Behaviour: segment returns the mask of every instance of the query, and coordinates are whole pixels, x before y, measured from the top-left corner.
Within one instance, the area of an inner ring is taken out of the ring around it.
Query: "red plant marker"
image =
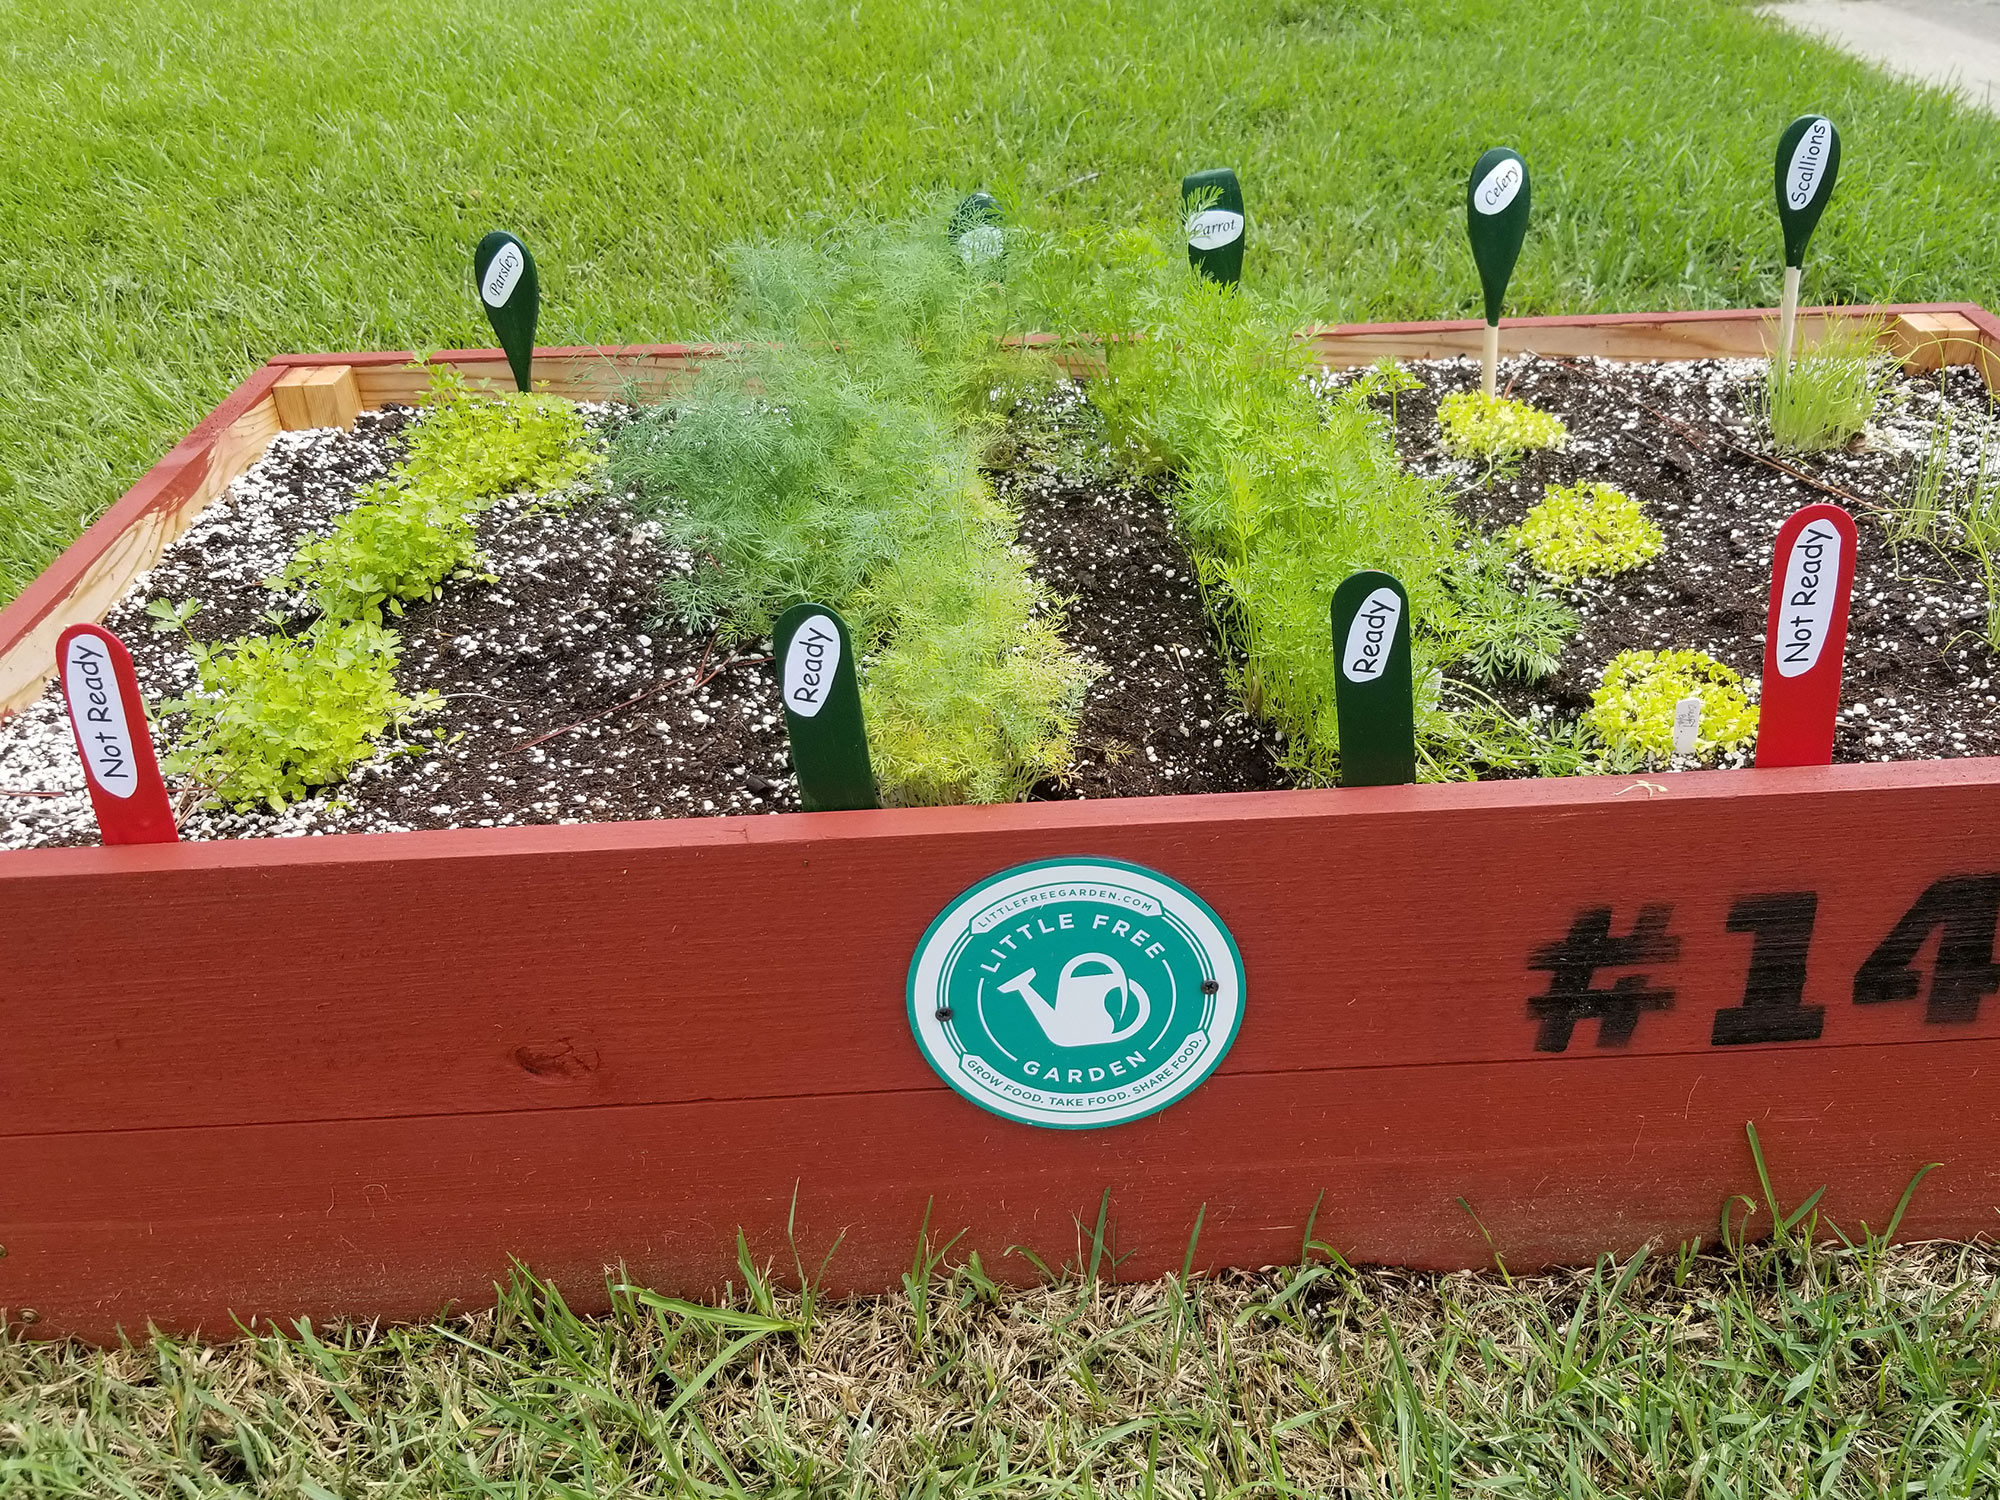
[[[179,835],[168,795],[157,764],[130,654],[115,634],[93,623],[68,626],[57,641],[57,662],[65,700],[104,845],[179,841]]]
[[[1756,763],[1757,767],[1830,765],[1839,701],[1857,537],[1854,520],[1837,505],[1817,503],[1800,508],[1780,527],[1774,551]]]

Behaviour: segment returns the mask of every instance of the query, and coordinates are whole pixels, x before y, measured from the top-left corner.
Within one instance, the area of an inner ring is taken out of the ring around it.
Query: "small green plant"
[[[1662,533],[1633,498],[1607,484],[1580,482],[1572,486],[1547,486],[1542,499],[1529,509],[1513,538],[1544,574],[1565,582],[1588,576],[1611,576],[1634,569],[1658,553],[1663,543]]]
[[[1534,683],[1556,671],[1562,648],[1577,624],[1575,613],[1538,580],[1530,578],[1518,589],[1508,575],[1504,546],[1476,543],[1447,576],[1458,605],[1460,667],[1473,679],[1491,686],[1505,678]]]
[[[186,715],[163,766],[168,773],[187,776],[210,792],[212,802],[244,810],[262,804],[276,811],[315,788],[342,781],[355,764],[378,753],[380,737],[442,707],[435,693],[401,694],[393,678],[401,647],[393,630],[371,622],[322,620],[298,635],[279,633],[216,644],[189,640],[198,668],[198,687],[187,696],[161,703],[162,713]],[[158,601],[149,608],[164,629],[182,628],[199,607]]]
[[[1567,439],[1567,429],[1558,418],[1519,400],[1474,391],[1449,395],[1440,402],[1437,413],[1442,442],[1447,452],[1456,457],[1478,459],[1491,469],[1501,468],[1529,451],[1561,447]]]
[[[881,582],[881,593],[897,603],[894,636],[867,670],[864,700],[877,777],[890,801],[908,806],[1017,801],[1043,778],[1060,778],[1074,756],[1074,735],[1084,693],[1098,672],[1064,650],[1053,601],[1004,549],[948,538],[910,549]]]
[[[1743,692],[1740,677],[1726,665],[1703,653],[1683,649],[1666,651],[1634,650],[1621,653],[1606,666],[1590,709],[1582,716],[1582,724],[1614,751],[1642,754],[1654,763],[1672,759],[1676,705],[1685,698],[1700,697],[1703,706],[1694,756],[1699,759],[1743,748],[1755,739],[1759,712]]]
[[[1951,408],[1944,404],[1931,431],[1924,455],[1911,468],[1900,496],[1881,511],[1882,524],[1892,548],[1912,541],[1939,542],[1948,507],[1951,474],[1953,425]]]
[[[1880,350],[1880,325],[1843,319],[1830,325],[1818,343],[1799,352],[1788,369],[1779,361],[1768,361],[1761,393],[1762,416],[1778,450],[1803,453],[1823,452],[1844,446],[1862,433],[1894,376],[1894,363]]]
[[[543,493],[559,490],[591,474],[602,462],[582,417],[572,402],[546,393],[474,391],[454,368],[437,366],[421,403],[423,415],[408,431],[405,454],[393,474],[439,498],[455,497],[474,509],[498,496],[528,491]]]
[[[432,598],[445,578],[471,565],[475,557],[471,514],[456,496],[441,497],[431,487],[384,479],[363,490],[355,507],[341,516],[329,536],[303,544],[273,585],[303,590],[310,607],[328,619],[381,622],[384,608],[399,617],[407,601]]]

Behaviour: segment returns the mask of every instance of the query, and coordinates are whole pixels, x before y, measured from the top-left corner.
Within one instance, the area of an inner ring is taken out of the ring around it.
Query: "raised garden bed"
[[[1083,733],[1076,784],[1024,805],[755,816],[661,773],[659,741],[639,737],[615,797],[569,781],[522,796],[527,826],[0,853],[0,960],[9,1039],[0,1062],[0,1299],[52,1333],[292,1314],[416,1315],[480,1297],[517,1255],[587,1304],[614,1261],[655,1285],[699,1292],[731,1273],[735,1229],[788,1264],[787,1221],[811,1260],[845,1230],[828,1276],[837,1289],[894,1285],[926,1214],[1000,1274],[1031,1275],[1015,1244],[1061,1260],[1108,1188],[1117,1249],[1135,1274],[1177,1266],[1205,1204],[1197,1265],[1290,1259],[1323,1192],[1314,1235],[1355,1260],[1524,1267],[1714,1232],[1723,1199],[1755,1181],[1742,1126],[1755,1120],[1783,1196],[1830,1185],[1825,1207],[1844,1224],[1883,1223],[1920,1166],[1943,1160],[1911,1205],[1904,1232],[1961,1235],[1985,1230],[2000,1178],[1980,1122],[2000,1099],[1991,936],[2000,767],[1984,759],[1163,798],[1147,736],[1182,722],[1221,682],[1117,660],[1120,549],[1155,583],[1139,606],[1209,653],[1198,601],[1142,495],[1108,521],[1096,496],[1055,487],[1025,510],[1024,537],[1120,675]],[[1078,856],[1137,862],[1193,889],[1233,932],[1247,978],[1240,1033],[1214,1077],[1165,1112],[1102,1132],[1039,1132],[974,1109],[947,1089],[912,1046],[903,983],[917,940],[959,893],[1013,864]],[[98,617],[278,436],[416,397],[406,355],[285,357],[248,381],[0,618],[0,701],[31,705],[65,623]],[[1765,313],[1528,320],[1505,327],[1542,402],[1625,378],[1558,362],[1754,357]],[[461,759],[490,763],[669,674],[710,669],[664,637],[563,680],[598,694],[488,719]],[[712,679],[741,733],[714,761],[748,807],[784,806],[783,742],[762,724],[771,684],[749,663]],[[663,393],[701,350],[541,351],[534,373],[560,393],[599,401]],[[1972,364],[1990,380],[2000,324],[1969,306],[1880,309],[1895,349],[1915,366]],[[1478,323],[1320,330],[1313,347],[1330,368],[1476,353]],[[1259,731],[1217,706],[1218,754],[1188,766],[1194,786],[1270,786]],[[578,626],[638,596],[600,546],[600,571],[550,579]],[[382,803],[395,827],[478,820],[460,796]],[[1990,748],[1971,709],[1934,743],[1944,754]],[[712,811],[718,815],[564,826],[552,818]],[[1760,538],[1738,559],[1754,607],[1767,563]],[[439,355],[476,378],[505,374],[497,354]],[[1710,607],[1689,578],[1650,610]],[[1858,725],[1841,743],[1857,759],[1896,751],[1878,744]],[[478,620],[439,618],[436,640],[478,639]],[[1664,484],[1698,501],[1704,456]],[[357,467],[370,460],[369,419],[343,449]],[[1858,585],[1854,670],[1870,672]]]

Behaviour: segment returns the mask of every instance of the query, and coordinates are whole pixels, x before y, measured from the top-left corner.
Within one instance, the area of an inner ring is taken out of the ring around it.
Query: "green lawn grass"
[[[140,0],[126,7],[9,0],[0,27],[0,544],[0,601],[10,596],[235,382],[275,351],[488,344],[469,281],[470,245],[494,224],[526,235],[543,265],[545,342],[652,341],[698,333],[715,301],[717,248],[822,214],[904,210],[923,196],[989,183],[1029,218],[1054,225],[1157,220],[1186,167],[1229,162],[1243,174],[1253,226],[1249,276],[1328,318],[1457,315],[1473,309],[1476,286],[1462,231],[1462,178],[1486,144],[1514,142],[1535,169],[1535,216],[1509,310],[1523,313],[1768,303],[1776,296],[1779,235],[1770,199],[1771,152],[1781,125],[1808,108],[1831,113],[1844,130],[1843,177],[1806,274],[1808,300],[1993,299],[1997,260],[1990,251],[2000,127],[1712,0],[1027,0],[969,6],[937,0],[742,0],[736,4],[458,0]]]
[[[1532,1279],[1349,1270],[1313,1250],[1291,1269],[1120,1285],[1080,1272],[1039,1290],[1001,1292],[977,1269],[914,1275],[899,1296],[833,1303],[772,1291],[755,1266],[722,1308],[623,1291],[609,1317],[578,1318],[554,1290],[523,1279],[490,1312],[425,1327],[300,1329],[219,1347],[160,1337],[109,1353],[0,1340],[0,1490],[13,1500],[59,1497],[513,1497],[759,1496],[774,1500],[983,1497],[1005,1500],[1501,1497],[1540,1500],[1979,1497],[2000,1493],[2000,1258],[1988,1247],[1819,1248],[1792,1239],[1707,1255],[1673,1251]]]

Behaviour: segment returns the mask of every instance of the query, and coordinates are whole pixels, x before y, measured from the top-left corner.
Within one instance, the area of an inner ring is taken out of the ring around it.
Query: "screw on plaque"
[[[940,1021],[948,1021],[952,1019],[954,1013],[951,1007],[947,1006],[936,1008],[935,1017]]]

